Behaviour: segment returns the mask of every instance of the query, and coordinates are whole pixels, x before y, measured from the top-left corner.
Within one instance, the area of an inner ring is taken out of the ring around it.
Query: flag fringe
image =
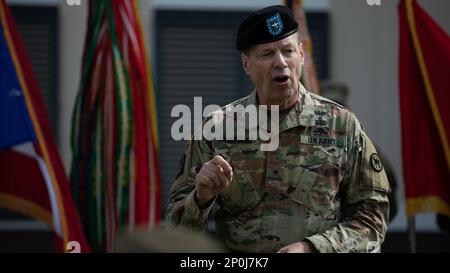
[[[446,215],[450,216],[450,206],[442,199],[436,196],[425,196],[427,197],[422,197],[406,198],[406,215],[412,217],[419,213],[426,212],[435,212]]]

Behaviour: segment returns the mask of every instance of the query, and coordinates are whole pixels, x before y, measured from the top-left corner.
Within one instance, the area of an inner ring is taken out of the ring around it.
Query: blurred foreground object
[[[196,232],[188,229],[180,228],[157,228],[152,230],[138,229],[132,232],[122,234],[118,237],[116,247],[116,252],[124,253],[222,253],[226,250],[221,246],[221,244],[205,233]]]
[[[444,232],[448,235],[450,235],[450,217],[446,215],[438,214],[437,213],[436,219],[438,226],[440,229],[440,230]]]

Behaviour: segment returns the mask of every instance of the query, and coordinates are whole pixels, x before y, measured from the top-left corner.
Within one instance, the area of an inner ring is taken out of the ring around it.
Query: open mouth
[[[274,81],[279,84],[284,84],[288,83],[289,77],[290,76],[281,75],[280,76],[276,76],[274,77]]]

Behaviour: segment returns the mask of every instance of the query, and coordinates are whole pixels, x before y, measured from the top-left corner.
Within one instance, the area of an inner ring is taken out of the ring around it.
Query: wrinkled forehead
[[[279,49],[291,46],[296,47],[298,46],[298,38],[296,33],[293,34],[287,37],[277,41],[255,45],[250,49],[253,50],[259,51],[262,50]]]

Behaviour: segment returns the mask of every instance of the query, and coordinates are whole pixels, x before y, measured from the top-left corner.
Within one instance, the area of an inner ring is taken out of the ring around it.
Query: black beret
[[[236,48],[239,50],[243,50],[248,48],[253,45],[266,43],[280,40],[296,32],[298,28],[298,24],[293,17],[292,12],[289,8],[279,5],[271,6],[256,11],[252,13],[240,24],[237,35]]]

